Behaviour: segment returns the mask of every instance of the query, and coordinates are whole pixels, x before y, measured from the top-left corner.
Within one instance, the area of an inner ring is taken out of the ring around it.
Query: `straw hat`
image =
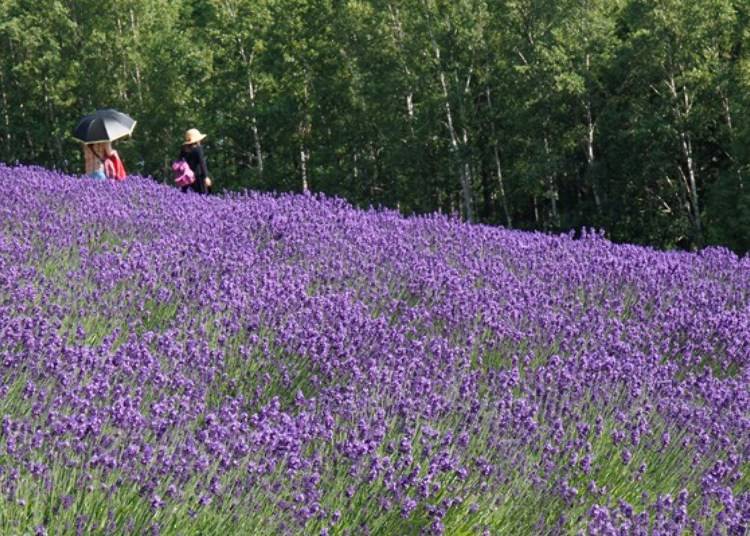
[[[207,136],[205,134],[201,134],[199,130],[194,128],[191,128],[185,132],[184,137],[184,141],[183,145],[193,144],[199,142]]]

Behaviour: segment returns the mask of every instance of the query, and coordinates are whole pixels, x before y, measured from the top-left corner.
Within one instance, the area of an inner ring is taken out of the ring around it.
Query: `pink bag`
[[[188,163],[183,159],[173,162],[172,167],[175,182],[179,187],[189,186],[195,182],[195,176]]]

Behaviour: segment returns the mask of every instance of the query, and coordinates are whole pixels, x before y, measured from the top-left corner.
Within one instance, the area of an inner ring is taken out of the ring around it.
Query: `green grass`
[[[184,495],[178,503],[167,497],[167,484],[162,484],[155,492],[165,499],[165,506],[160,509],[153,509],[149,498],[143,496],[137,485],[127,482],[117,487],[117,473],[103,477],[100,472],[92,471],[86,479],[82,470],[58,467],[51,474],[51,489],[27,474],[22,474],[12,500],[5,493],[0,496],[0,526],[15,533],[27,533],[40,525],[46,526],[49,534],[65,534],[73,532],[80,523],[85,534],[148,534],[153,524],[158,524],[161,534],[273,534],[277,528],[274,505],[261,494],[247,496],[233,504],[229,499],[220,503],[215,501],[201,508],[198,503],[200,494],[197,485],[203,481],[203,475],[180,487]],[[73,505],[66,509],[62,498],[68,495]],[[241,477],[242,470],[238,470],[229,477]]]

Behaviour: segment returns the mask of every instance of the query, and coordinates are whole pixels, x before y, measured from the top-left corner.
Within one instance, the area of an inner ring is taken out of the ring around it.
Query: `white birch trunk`
[[[372,163],[372,174],[371,178],[369,182],[371,186],[370,189],[370,194],[374,196],[376,191],[382,191],[382,189],[378,186],[380,177],[378,170],[379,170],[378,161],[379,156],[374,144],[372,142],[369,147],[370,151],[370,159]]]
[[[139,104],[143,107],[143,100],[142,77],[139,63],[137,60],[134,65],[134,78],[136,85],[137,95]],[[129,10],[131,29],[135,42],[139,42],[139,34],[134,11],[131,7]]]
[[[725,119],[729,133],[730,139],[730,143],[734,146],[735,140],[735,134],[731,108],[729,99],[726,95],[722,95],[722,102],[724,111]],[[744,180],[741,167],[737,163],[733,154],[728,154],[729,157],[735,167],[738,181],[738,186],[740,191],[744,191]]]
[[[688,211],[698,245],[702,245],[703,235],[699,198],[697,187],[698,180],[696,167],[690,135],[684,127],[680,124],[679,133],[679,141],[686,172],[684,176],[683,184],[685,188],[689,205]],[[679,92],[673,75],[667,84],[674,101],[674,109],[676,118],[681,123],[688,118],[692,109],[692,101],[685,87]]]
[[[308,74],[305,70],[305,80],[303,88],[303,102],[304,106],[303,113],[303,118],[299,126],[300,136],[301,140],[300,145],[300,168],[303,191],[309,191],[310,187],[309,167],[310,155],[310,151],[306,143],[311,134],[312,128],[311,119],[308,112],[309,108]]]
[[[512,220],[508,205],[507,199],[505,191],[504,180],[496,135],[496,131],[494,122],[491,123],[493,142],[493,150],[499,193],[508,228],[512,228]],[[492,116],[493,107],[491,97],[490,87],[486,87],[485,92],[489,108]]]
[[[302,187],[305,192],[309,191],[309,184],[307,166],[309,159],[309,151],[303,146],[305,145],[300,145],[300,169],[301,173]]]
[[[127,58],[124,52],[126,48],[124,45],[122,48],[123,52],[121,57],[122,59],[122,77],[112,77],[117,79],[117,88],[120,98],[123,102],[127,102],[126,83],[122,82],[129,79],[130,75],[128,68],[128,63]],[[118,12],[116,20],[118,38],[121,44],[124,40],[123,24]]]
[[[474,214],[472,186],[474,182],[472,169],[468,159],[459,159],[463,161],[463,170],[461,176],[461,182],[466,212],[467,221],[472,222],[474,221]],[[464,127],[463,132],[463,146],[468,147],[468,132]]]
[[[547,190],[547,194],[550,199],[550,214],[551,218],[555,224],[559,224],[559,218],[557,206],[557,197],[558,197],[554,174],[553,172],[548,172],[543,182],[546,186]],[[530,27],[524,34],[530,48],[535,49],[535,41]],[[537,195],[535,194],[533,200],[534,206],[535,222],[539,226],[540,220]],[[543,138],[545,153],[549,161],[551,152],[549,146],[548,138],[545,126],[544,138]],[[521,50],[516,50],[522,62],[530,70],[532,66]],[[545,117],[544,124],[546,125],[550,117]],[[552,162],[549,162],[552,169]]]
[[[555,176],[552,171],[548,171],[546,175],[548,196],[550,200],[550,215],[554,225],[559,225],[560,221],[557,203],[558,197],[558,193],[556,185]],[[544,140],[544,148],[549,161],[551,153],[548,137],[545,133]]]
[[[1,71],[0,72],[0,100],[1,104],[3,121],[5,128],[5,133],[4,140],[7,145],[9,152],[12,145],[12,141],[10,125],[10,117],[8,111],[9,110],[7,94],[5,90],[5,80]]]
[[[587,90],[585,104],[587,128],[586,149],[586,156],[587,164],[589,171],[593,168],[595,161],[595,153],[594,148],[595,132],[596,126],[593,118],[591,97]],[[597,178],[592,176],[591,181],[592,193],[594,197],[595,205],[597,213],[601,214],[602,209],[598,186]],[[590,71],[591,63],[590,56],[587,52],[585,61],[586,65],[586,72]]]
[[[702,224],[699,206],[699,198],[697,188],[697,175],[693,155],[691,139],[688,133],[683,130],[680,133],[681,145],[687,168],[687,177],[689,190],[689,196],[694,229],[700,242],[702,242]]]
[[[589,165],[593,164],[595,159],[594,146],[594,139],[595,129],[592,118],[591,106],[589,101],[587,100],[586,104],[587,128],[587,137],[586,154],[587,162]]]
[[[406,96],[407,115],[409,119],[410,126],[412,130],[413,135],[413,124],[415,117],[414,107],[413,100],[413,93],[409,92]]]
[[[262,178],[264,170],[264,165],[261,142],[257,118],[257,113],[255,89],[252,77],[251,67],[253,59],[252,57],[248,59],[245,52],[244,46],[240,43],[239,46],[241,57],[247,69],[247,92],[250,103],[251,112],[250,123],[251,130],[253,137],[253,141],[255,157],[257,164],[259,174]]]
[[[594,140],[595,138],[595,125],[592,114],[590,100],[587,96],[587,100],[585,105],[586,111],[587,127],[586,150],[586,155],[587,165],[589,170],[593,169],[595,162]],[[595,205],[597,213],[601,213],[601,199],[599,194],[598,183],[596,177],[592,177],[591,181],[592,193],[594,197]]]
[[[264,171],[264,163],[257,118],[257,114],[255,92],[254,85],[251,76],[248,74],[248,91],[252,113],[251,116],[251,131],[253,135],[255,154],[259,174],[262,178]]]
[[[405,39],[403,29],[398,11],[392,4],[388,4],[389,13],[392,21],[394,37],[402,56],[405,56],[403,43]],[[415,134],[414,128],[415,110],[413,99],[414,95],[413,90],[409,89],[405,97],[407,116],[409,126],[412,138]],[[407,80],[412,80],[412,74],[406,62],[402,62],[405,75]]]
[[[459,170],[466,219],[471,222],[474,218],[473,209],[473,204],[471,188],[471,175],[468,162],[464,162],[461,157],[459,139],[454,125],[445,75],[441,67],[440,50],[433,38],[433,45],[439,73],[439,77],[443,93],[447,124],[449,132],[451,145],[451,150],[455,163]],[[467,134],[464,129],[464,141],[467,142]]]
[[[512,220],[507,201],[504,184],[504,180],[497,143],[494,143],[493,147],[495,164],[499,190],[501,201],[506,218],[508,228],[512,228]]]

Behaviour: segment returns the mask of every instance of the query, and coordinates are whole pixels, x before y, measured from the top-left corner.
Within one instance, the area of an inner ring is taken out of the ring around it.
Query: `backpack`
[[[183,159],[175,161],[172,165],[172,169],[174,176],[174,180],[177,186],[183,187],[192,185],[195,181],[195,177],[194,173],[187,162]]]

